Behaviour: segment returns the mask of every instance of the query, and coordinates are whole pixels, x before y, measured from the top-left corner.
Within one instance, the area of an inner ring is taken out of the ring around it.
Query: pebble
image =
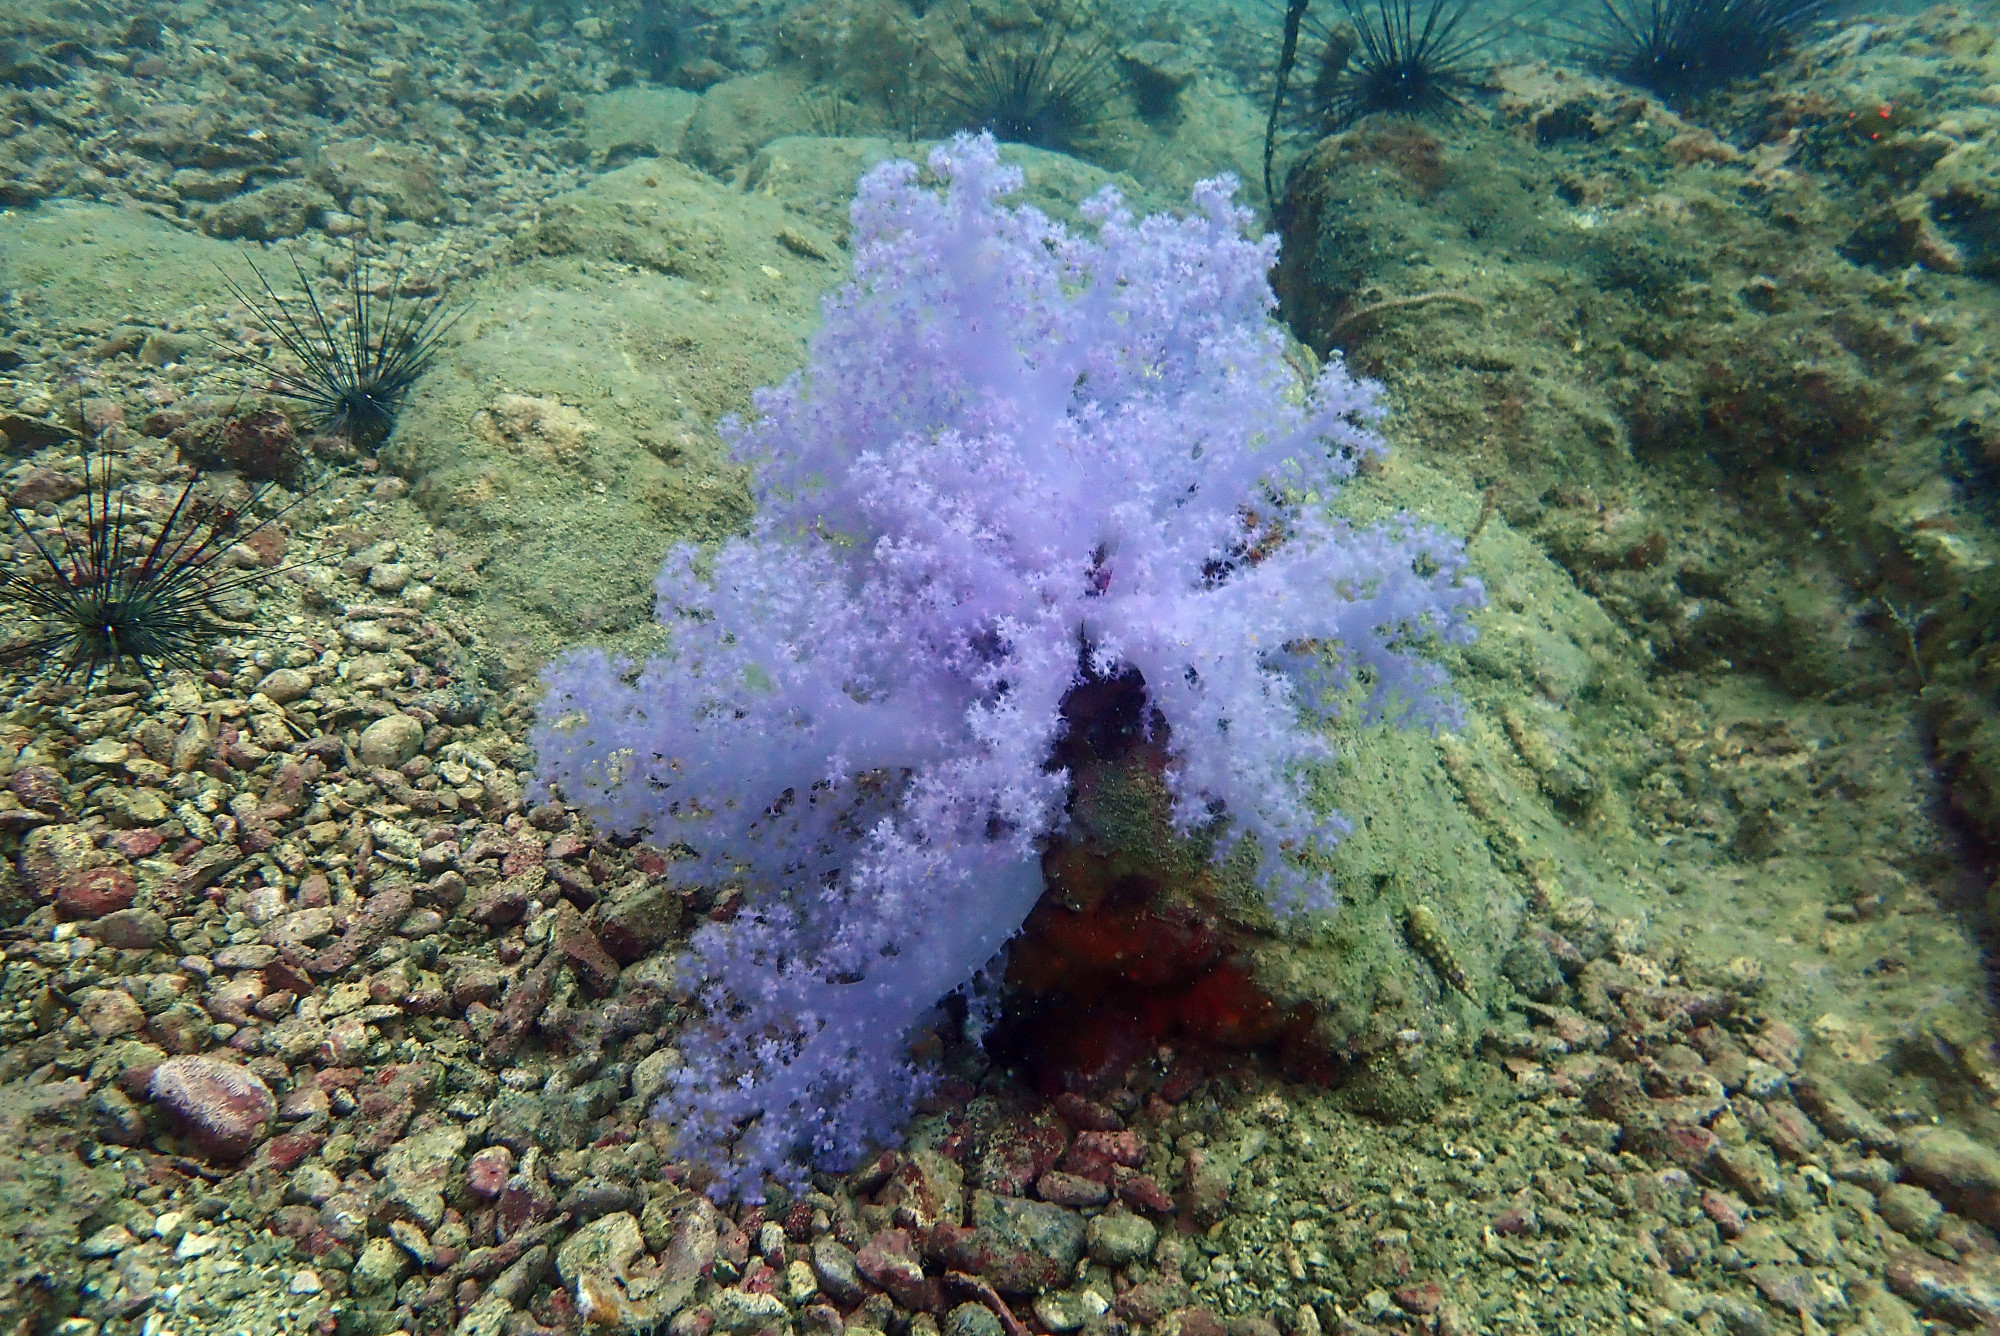
[[[163,916],[151,910],[127,908],[106,915],[92,923],[91,932],[104,945],[117,949],[144,950],[159,945],[167,938],[168,926]]]
[[[210,1253],[223,1245],[224,1240],[215,1234],[198,1234],[190,1232],[183,1235],[175,1250],[175,1256],[177,1260],[187,1261]]]
[[[137,1241],[132,1232],[122,1224],[112,1224],[98,1230],[78,1245],[78,1250],[82,1256],[94,1258],[112,1255],[125,1249]]]
[[[397,768],[417,754],[421,748],[424,734],[423,725],[413,717],[398,713],[379,718],[363,731],[356,747],[356,755],[363,764],[375,768]]]
[[[410,1260],[402,1248],[388,1238],[378,1237],[369,1240],[363,1247],[350,1275],[354,1288],[361,1293],[377,1293],[393,1289],[410,1269]]]
[[[87,869],[64,878],[57,892],[56,903],[63,912],[71,917],[94,919],[129,908],[137,898],[138,886],[132,875],[121,867],[102,866]]]
[[[380,621],[371,621],[348,622],[342,629],[342,637],[354,649],[364,652],[376,652],[387,649],[393,641],[386,627]]]
[[[942,1326],[943,1336],[1004,1336],[1005,1330],[997,1317],[982,1304],[968,1302],[956,1306],[948,1313]],[[852,1335],[854,1328],[849,1327],[848,1332]]]
[[[1105,1314],[1111,1306],[1102,1295],[1090,1289],[1051,1292],[1037,1296],[1033,1302],[1033,1312],[1048,1331],[1055,1333],[1075,1331]]]
[[[119,989],[93,990],[78,1006],[78,1015],[98,1038],[109,1038],[136,1033],[145,1026],[145,1013],[129,994]]]
[[[497,1198],[505,1187],[512,1168],[513,1153],[507,1146],[492,1146],[483,1149],[471,1157],[467,1167],[468,1186],[475,1195],[490,1200]]]
[[[1092,1218],[1086,1228],[1086,1248],[1091,1258],[1113,1269],[1150,1259],[1158,1236],[1157,1227],[1144,1217],[1120,1210],[1113,1210]]]
[[[302,671],[290,668],[280,668],[267,675],[258,685],[258,690],[277,705],[287,705],[306,697],[312,689],[312,681],[309,675]]]

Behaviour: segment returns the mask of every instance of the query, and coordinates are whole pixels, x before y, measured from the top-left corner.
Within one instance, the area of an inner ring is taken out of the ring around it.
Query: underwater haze
[[[1903,0],[487,0],[0,0],[0,1312],[0,1336],[1609,1336],[1926,1336],[2000,1329],[2000,1020],[1989,953],[2000,907],[2000,12]]]

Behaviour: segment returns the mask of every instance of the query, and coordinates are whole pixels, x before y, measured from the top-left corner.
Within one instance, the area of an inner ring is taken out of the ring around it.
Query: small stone
[[[444,1216],[444,1192],[454,1160],[468,1138],[464,1129],[446,1124],[418,1132],[395,1143],[378,1158],[375,1169],[384,1181],[383,1205],[422,1224],[426,1229],[435,1229]]]
[[[306,697],[312,689],[312,682],[309,675],[299,670],[290,668],[280,668],[267,675],[258,685],[257,689],[274,703],[280,705],[290,704]]]
[[[300,909],[274,920],[265,927],[261,935],[264,942],[280,949],[312,943],[326,936],[334,929],[334,913],[330,907],[320,906]]]
[[[1443,1302],[1442,1288],[1436,1281],[1424,1281],[1399,1287],[1393,1294],[1396,1305],[1405,1311],[1420,1316],[1429,1316],[1435,1313]]]
[[[982,1304],[968,1302],[958,1305],[948,1313],[942,1326],[942,1336],[1004,1336],[1004,1329],[998,1318]]]
[[[151,910],[125,909],[105,915],[92,924],[91,933],[104,945],[117,949],[145,950],[155,947],[166,939],[168,926],[163,916]]]
[[[1879,1198],[1877,1208],[1884,1221],[1898,1232],[1917,1242],[1925,1242],[1936,1235],[1945,1209],[1930,1192],[1912,1184],[1896,1183],[1886,1189]]]
[[[275,947],[264,944],[227,945],[214,953],[213,962],[215,968],[225,970],[262,970],[268,967],[277,959],[278,953]]]
[[[1902,1253],[1889,1256],[1883,1275],[1890,1289],[1928,1314],[1951,1321],[1955,1326],[1988,1327],[2000,1320],[2000,1292],[1982,1275],[1924,1253]]]
[[[666,1089],[671,1073],[683,1066],[683,1057],[677,1049],[669,1047],[649,1053],[632,1067],[632,1091],[635,1096],[649,1101]]]
[[[244,1067],[207,1056],[191,1055],[170,1058],[155,1068],[148,1087],[149,1096],[196,1145],[214,1159],[240,1159],[263,1140],[276,1110],[276,1101],[263,1081]]]
[[[644,1240],[637,1221],[629,1212],[618,1212],[588,1223],[566,1238],[556,1253],[557,1271],[574,1296],[578,1315],[589,1325],[632,1326],[647,1315],[635,1310],[627,1299],[628,1269],[644,1250]]]
[[[1234,1184],[1234,1166],[1209,1151],[1197,1150],[1188,1154],[1187,1193],[1190,1213],[1197,1224],[1205,1228],[1218,1222],[1227,1211]]]
[[[355,753],[363,764],[371,767],[394,769],[418,754],[422,746],[424,731],[423,725],[413,717],[399,713],[382,717],[367,727],[360,736]]]
[[[124,1225],[112,1224],[97,1231],[79,1245],[79,1251],[84,1257],[95,1258],[109,1256],[121,1251],[137,1241],[134,1235]]]
[[[812,1267],[801,1259],[793,1259],[785,1268],[782,1286],[786,1302],[795,1307],[808,1303],[819,1293],[819,1287]]]
[[[56,905],[69,917],[93,919],[129,908],[137,897],[138,886],[131,874],[120,866],[99,866],[81,871],[63,879],[56,893]]]
[[[98,738],[73,753],[73,759],[88,764],[100,766],[115,766],[123,763],[131,753],[128,746],[111,738]]]
[[[741,1289],[733,1288],[719,1291],[710,1301],[717,1330],[735,1333],[754,1332],[775,1326],[786,1319],[787,1311],[782,1300],[770,1293],[754,1293]]]
[[[1912,1134],[1904,1146],[1903,1165],[1907,1177],[1931,1189],[1940,1199],[1960,1214],[2000,1228],[2000,1154],[1958,1131],[1947,1129],[1925,1129]]]
[[[1150,1326],[1188,1303],[1191,1296],[1187,1286],[1177,1273],[1168,1273],[1140,1282],[1118,1296],[1114,1304],[1117,1314],[1127,1322],[1145,1326]]]
[[[196,1234],[191,1232],[183,1235],[175,1249],[176,1260],[186,1261],[206,1255],[222,1246],[224,1240],[215,1234]]]
[[[367,581],[369,588],[378,592],[392,594],[402,592],[411,582],[411,571],[408,565],[400,563],[382,563],[374,566],[371,570]]]
[[[1086,1247],[1091,1257],[1109,1268],[1116,1269],[1149,1259],[1158,1237],[1157,1227],[1144,1217],[1113,1209],[1090,1220],[1086,1228]]]
[[[199,1007],[183,1002],[172,1005],[151,1020],[148,1027],[156,1041],[172,1054],[194,1054],[207,1047],[214,1034],[212,1021]]]
[[[973,1194],[971,1213],[973,1229],[959,1232],[944,1243],[945,1259],[953,1268],[981,1275],[1004,1293],[1042,1293],[1069,1284],[1084,1249],[1086,1225],[1079,1213],[1053,1204],[978,1191]]]
[[[905,1229],[884,1229],[877,1232],[856,1254],[856,1264],[862,1274],[906,1308],[925,1309],[928,1288],[913,1234]]]
[[[386,627],[380,621],[366,620],[348,623],[342,627],[342,639],[354,649],[364,652],[377,652],[387,649],[391,643],[391,638]]]
[[[317,1272],[311,1269],[302,1269],[292,1274],[287,1287],[289,1292],[296,1295],[308,1295],[320,1293],[325,1286]]]
[[[1070,1208],[1084,1208],[1102,1205],[1110,1199],[1111,1191],[1109,1184],[1061,1171],[1053,1170],[1042,1175],[1036,1182],[1036,1193],[1042,1200]]]
[[[595,932],[605,951],[621,965],[630,965],[650,954],[677,930],[681,918],[682,904],[678,891],[663,882],[655,882],[601,903],[593,914]]]
[[[119,989],[91,990],[78,1006],[78,1015],[96,1036],[105,1039],[136,1033],[144,1027],[146,1020],[144,1012],[129,994]]]
[[[436,1261],[436,1250],[422,1230],[407,1220],[391,1220],[387,1226],[389,1237],[409,1255],[412,1260],[422,1267],[431,1267]]]
[[[1164,1214],[1171,1213],[1174,1208],[1173,1199],[1151,1175],[1121,1168],[1114,1170],[1113,1181],[1121,1201],[1131,1209]]]
[[[361,1293],[379,1293],[393,1289],[409,1270],[410,1262],[404,1251],[391,1239],[378,1237],[369,1240],[364,1246],[350,1274],[354,1289]]]
[[[621,968],[607,953],[573,906],[566,900],[558,903],[552,935],[556,951],[571,963],[578,980],[592,996],[603,996],[615,987]]]
[[[1530,937],[1516,942],[1507,952],[1501,961],[1501,972],[1524,996],[1539,1002],[1548,1003],[1556,1001],[1562,994],[1564,978],[1549,947],[1539,939]]]
[[[64,796],[65,790],[62,776],[49,766],[29,765],[16,770],[9,779],[7,787],[25,806],[50,815],[63,815],[65,811]]]
[[[1063,1333],[1077,1330],[1106,1313],[1110,1306],[1108,1301],[1094,1290],[1078,1289],[1065,1291],[1054,1291],[1037,1296],[1033,1302],[1033,1311],[1044,1327],[1052,1333]]]
[[[476,1195],[489,1200],[497,1198],[504,1189],[513,1164],[513,1152],[505,1146],[490,1146],[472,1156],[467,1169],[469,1189]]]
[[[862,1302],[866,1292],[854,1253],[836,1239],[824,1235],[813,1242],[811,1260],[815,1275],[821,1287],[836,1304],[850,1308]]]

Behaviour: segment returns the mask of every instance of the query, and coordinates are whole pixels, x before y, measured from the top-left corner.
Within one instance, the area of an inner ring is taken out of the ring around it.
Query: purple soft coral
[[[1061,821],[1067,777],[1048,768],[1065,696],[1087,674],[1137,670],[1172,734],[1174,819],[1186,831],[1228,817],[1216,849],[1252,840],[1262,883],[1278,908],[1329,907],[1323,886],[1285,852],[1338,839],[1345,823],[1306,804],[1301,766],[1329,754],[1323,726],[1343,705],[1430,722],[1450,715],[1441,671],[1410,653],[1419,638],[1465,639],[1480,592],[1454,539],[1408,521],[1363,530],[1324,517],[1323,502],[1364,456],[1379,453],[1377,388],[1329,364],[1306,386],[1286,360],[1267,279],[1277,241],[1248,241],[1226,177],[1196,187],[1190,216],[1132,219],[1109,189],[1083,207],[1098,237],[1074,237],[1033,209],[996,203],[1021,183],[989,137],[961,137],[930,155],[942,197],[905,161],[868,172],[854,202],[855,279],[829,300],[805,371],[757,397],[758,422],[727,426],[739,455],[760,465],[755,528],[704,560],[690,547],[673,552],[656,586],[675,652],[637,669],[588,651],[553,666],[537,742],[547,781],[611,829],[685,843],[697,856],[676,866],[685,880],[738,880],[751,890],[738,919],[698,931],[683,970],[706,1014],[659,1112],[681,1126],[683,1150],[717,1170],[717,1192],[756,1195],[763,1174],[797,1182],[801,1161],[835,1168],[894,1136],[920,1086],[904,1040],[930,1007],[975,976],[1020,926],[1042,890],[1037,849]]]

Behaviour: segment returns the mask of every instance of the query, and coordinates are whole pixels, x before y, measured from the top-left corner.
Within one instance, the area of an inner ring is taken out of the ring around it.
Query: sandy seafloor
[[[753,1208],[712,1209],[647,1106],[679,1059],[673,957],[715,899],[666,888],[661,854],[527,799],[539,667],[568,644],[650,645],[649,582],[666,545],[739,529],[751,500],[714,427],[800,363],[820,297],[846,272],[846,201],[860,172],[937,128],[891,74],[954,30],[897,4],[731,5],[681,12],[436,3],[273,6],[16,4],[0,10],[0,464],[23,512],[75,516],[79,409],[134,492],[289,450],[319,483],[247,559],[274,566],[203,674],[77,692],[18,673],[0,679],[0,1324],[15,1333],[718,1331],[1299,1333],[2000,1331],[2000,1074],[1986,960],[2000,827],[2000,383],[2000,50],[1990,9],[1845,16],[1813,30],[1780,70],[1679,111],[1584,71],[1552,15],[1512,24],[1493,83],[1460,116],[1282,143],[1283,314],[1302,343],[1386,382],[1394,456],[1339,499],[1359,519],[1407,510],[1463,534],[1490,595],[1477,642],[1448,658],[1466,719],[1448,735],[1356,732],[1321,783],[1358,829],[1332,859],[1345,904],[1333,922],[1289,932],[1229,905],[1173,904],[1219,930],[1273,1006],[1319,1020],[1281,1052],[1157,1034],[1139,1060],[1052,1102],[1042,1068],[947,1045],[948,1082],[894,1159]],[[1146,210],[1173,206],[1197,177],[1233,170],[1263,219],[1261,144],[1277,16],[1167,5],[1117,11],[1109,119],[1080,157],[1017,148],[1030,200],[1060,217],[1107,180]],[[465,312],[377,458],[293,429],[247,369],[271,344],[222,280],[254,262],[289,291],[293,255],[331,301],[359,237]],[[247,1094],[231,1107],[161,1092],[167,1062]],[[197,457],[216,412],[255,426],[237,457]]]

